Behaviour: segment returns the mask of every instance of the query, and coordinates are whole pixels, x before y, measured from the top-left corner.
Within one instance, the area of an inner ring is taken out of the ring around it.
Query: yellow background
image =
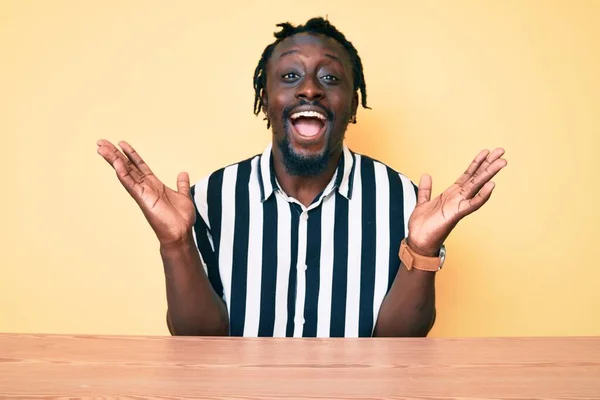
[[[304,23],[310,16],[325,15],[355,44],[364,62],[370,110],[359,109],[357,125],[350,128],[347,138],[350,148],[382,160],[417,182],[422,172],[433,175],[435,195],[452,183],[481,148],[506,147],[509,166],[496,178],[497,187],[489,204],[460,223],[448,241],[448,262],[437,279],[439,317],[431,336],[600,335],[599,199],[597,159],[600,137],[600,1],[396,1],[382,2],[314,1],[292,2],[270,1],[2,1],[0,5],[0,92],[1,172],[0,332],[22,332],[166,335],[164,279],[155,236],[107,164],[96,153],[96,139],[130,140],[158,175],[173,187],[178,171],[188,171],[194,181],[220,167],[260,152],[270,139],[263,120],[252,115],[252,74],[263,48],[270,42],[277,22]]]

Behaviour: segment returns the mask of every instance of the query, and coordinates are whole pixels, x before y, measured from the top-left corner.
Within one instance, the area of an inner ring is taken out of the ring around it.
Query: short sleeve
[[[190,188],[190,194],[193,200],[196,212],[196,218],[193,229],[193,237],[197,247],[205,272],[218,295],[222,297],[223,293],[215,249],[211,232],[210,221],[208,215],[208,205],[207,198],[208,178],[204,178]]]
[[[408,222],[416,206],[417,198],[418,186],[403,174],[399,174],[402,185],[404,211],[403,209],[404,221],[404,231],[408,236]]]

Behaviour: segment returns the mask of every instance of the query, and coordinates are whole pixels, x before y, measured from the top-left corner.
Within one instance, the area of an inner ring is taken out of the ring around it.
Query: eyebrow
[[[294,49],[283,52],[279,57],[279,59],[292,54],[299,53],[299,50],[295,49]],[[325,56],[337,62],[341,65],[343,66],[342,60],[338,57],[332,54],[330,54],[326,53]]]
[[[284,52],[279,56],[279,60],[280,59],[286,56],[294,53],[298,53],[299,51],[294,49],[293,50],[289,50],[285,52]]]

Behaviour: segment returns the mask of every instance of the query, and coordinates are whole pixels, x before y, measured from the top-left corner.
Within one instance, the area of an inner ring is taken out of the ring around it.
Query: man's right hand
[[[184,172],[180,173],[177,178],[177,191],[170,189],[158,179],[136,151],[127,143],[122,141],[118,143],[123,152],[106,140],[101,140],[97,142],[98,147],[97,152],[113,167],[120,182],[137,203],[156,234],[161,246],[170,246],[185,242],[191,237],[191,232],[195,219],[195,208],[190,195],[190,182],[188,174]]]

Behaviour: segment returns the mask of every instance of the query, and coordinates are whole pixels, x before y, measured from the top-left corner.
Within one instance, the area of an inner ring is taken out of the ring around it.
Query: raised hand
[[[113,167],[120,182],[137,203],[159,239],[161,245],[168,245],[175,244],[189,237],[195,220],[195,208],[190,195],[190,183],[188,174],[183,172],[177,176],[177,191],[170,189],[158,179],[136,151],[127,142],[118,142],[122,152],[110,142],[105,140],[101,140],[97,142],[98,147],[97,152]]]
[[[482,207],[489,199],[495,186],[491,179],[503,168],[507,165],[507,161],[501,158],[504,154],[504,149],[498,148],[491,152],[484,150],[477,155],[468,168],[455,183],[431,201],[432,180],[429,175],[422,175],[419,185],[417,199],[417,204],[409,220],[408,227],[409,232],[407,241],[409,245],[415,252],[428,256],[434,256],[438,254],[440,248],[452,230],[461,219]]]

